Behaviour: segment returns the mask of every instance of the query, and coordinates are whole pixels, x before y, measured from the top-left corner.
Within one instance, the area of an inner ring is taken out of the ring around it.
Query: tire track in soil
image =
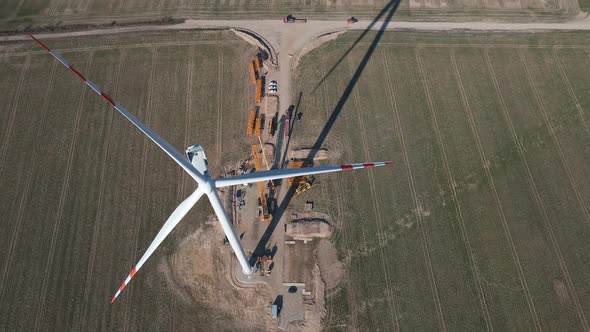
[[[25,207],[27,206],[28,196],[36,165],[39,143],[42,130],[48,111],[49,98],[51,93],[56,69],[57,61],[54,61],[50,77],[43,107],[43,112],[36,132],[34,148],[32,153],[30,166],[29,175],[26,179],[19,205],[16,224],[12,236],[8,254],[8,259],[4,267],[2,277],[0,284],[0,303],[4,303],[3,299],[6,282],[9,274],[15,248],[19,237],[23,219]]]
[[[406,145],[396,100],[391,81],[391,77],[387,60],[382,52],[382,58],[387,76],[387,81],[390,101],[395,117],[397,126],[399,130],[401,147],[404,158],[404,163],[406,167],[407,177],[414,204],[416,217],[422,236],[422,247],[429,278],[431,289],[437,312],[438,319],[442,329],[446,332],[446,326],[440,303],[438,291],[429,252],[430,251],[423,225],[421,210],[418,200],[413,176],[410,164]]]
[[[110,107],[105,107],[105,111],[110,112],[107,124],[107,130],[105,134],[106,139],[103,156],[102,157],[102,168],[100,176],[99,191],[97,202],[97,210],[93,230],[91,244],[91,249],[87,269],[86,281],[84,291],[82,306],[82,316],[78,322],[86,323],[88,298],[90,294],[92,277],[94,270],[97,243],[98,241],[99,228],[103,217],[102,213],[104,201],[104,194],[106,186],[106,180],[108,171],[109,159],[109,154],[111,143],[112,124],[116,111]],[[118,66],[114,90],[114,99],[118,99],[119,89],[119,85],[121,77],[122,68],[125,58],[125,52],[121,50]]]
[[[55,9],[59,0],[50,0],[48,5],[47,8],[47,16],[55,16]]]
[[[500,43],[494,44],[481,44],[477,43],[459,44],[449,44],[427,43],[418,43],[392,42],[380,42],[379,45],[387,48],[392,47],[405,47],[414,48],[416,47],[425,48],[487,48],[494,49],[498,48],[505,49],[551,49],[555,47],[554,45],[536,45],[504,44]],[[587,45],[561,45],[558,47],[566,49],[587,49]],[[336,42],[337,45],[342,46],[351,46],[353,42]],[[363,42],[355,44],[358,46],[369,47],[371,43],[361,43]]]
[[[187,84],[186,103],[185,124],[184,147],[188,146],[190,122],[190,112],[192,100],[192,81],[193,63],[192,56],[194,53],[194,47],[187,47],[188,56],[187,73]],[[176,308],[178,304],[176,297],[172,292],[170,292],[171,304],[170,319],[169,326],[171,331],[176,331],[175,316]],[[183,195],[186,187],[186,173],[182,168],[180,171],[180,182],[178,196],[178,202],[182,202],[184,199]]]
[[[342,202],[343,202],[341,191],[340,183],[337,175],[335,175],[334,183],[336,190],[336,206],[338,215],[338,219],[341,223],[340,227],[336,229],[334,236],[336,239],[337,232],[341,232],[346,244],[352,243],[352,242],[344,224],[344,218],[345,214]],[[358,327],[358,320],[357,316],[358,308],[355,301],[351,295],[353,287],[352,283],[353,279],[350,264],[348,264],[347,275],[348,273],[348,304],[350,308],[349,314],[350,314],[353,327]],[[329,98],[327,88],[327,82],[321,85],[324,98],[324,111],[326,122],[329,118],[328,110],[329,108]],[[328,307],[328,323],[324,326],[330,326],[331,322],[332,303],[330,297]],[[320,67],[324,78],[327,73],[324,65],[325,61],[323,55],[320,58]]]
[[[552,243],[553,249],[555,250],[561,270],[565,277],[569,292],[573,297],[578,314],[586,331],[588,331],[588,324],[583,311],[579,302],[578,296],[571,278],[556,237],[553,230],[547,211],[547,208],[542,198],[535,182],[524,152],[525,149],[517,134],[509,113],[508,107],[506,105],[489,56],[488,51],[484,49],[484,55],[486,62],[487,68],[495,88],[496,98],[500,104],[503,115],[511,134],[512,139],[516,147],[524,166],[531,189],[536,202],[543,217],[543,221]]]
[[[19,77],[19,81],[14,96],[11,113],[8,122],[6,133],[2,140],[2,146],[0,152],[0,175],[2,175],[6,161],[8,150],[9,145],[11,137],[16,116],[16,112],[18,108],[20,97],[24,83],[24,79],[30,66],[30,56],[26,56],[25,61],[21,70]]]
[[[534,82],[527,65],[524,53],[520,50],[518,53],[522,65],[525,70],[529,84],[534,93],[535,98],[538,108],[541,112],[544,122],[547,128],[558,153],[562,165],[566,171],[566,175],[574,192],[579,205],[585,217],[586,223],[590,226],[590,213],[583,198],[580,193],[568,162],[555,133],[540,94]]]
[[[480,159],[483,168],[495,201],[497,212],[501,219],[505,234],[510,234],[506,217],[496,189],[494,181],[487,164],[487,158],[481,142],[480,137],[468,99],[456,61],[454,50],[449,50],[450,56],[455,79],[460,92],[464,111],[465,111],[476,145]],[[471,262],[473,273],[476,278],[478,293],[484,314],[484,316],[488,330],[494,330],[489,313],[485,297],[485,293],[482,286],[477,266],[467,233],[467,231],[462,214],[460,205],[456,190],[452,183],[451,179],[453,179],[450,169],[445,157],[445,168],[449,181],[449,186],[452,190],[453,197],[455,202],[455,209],[459,217],[462,231],[467,245],[469,258]],[[514,246],[511,235],[509,243]],[[515,247],[512,255],[516,255]],[[518,260],[518,255],[515,259]]]
[[[218,64],[219,68],[218,77],[217,100],[218,98],[217,109],[217,134],[216,141],[217,139],[216,145],[217,159],[220,164],[222,163],[221,154],[222,148],[221,150],[222,132],[222,93],[223,71],[223,54],[218,46],[216,49],[218,54]]]
[[[141,223],[141,213],[143,209],[143,195],[145,187],[145,182],[148,154],[148,148],[151,141],[147,136],[143,136],[142,161],[140,172],[139,191],[137,201],[138,202],[135,214],[135,223],[134,232],[132,236],[134,252],[132,256],[132,260],[129,265],[135,264],[137,260],[138,243],[139,231]],[[145,125],[149,128],[151,120],[152,102],[154,91],[155,74],[157,55],[157,48],[152,48],[152,59],[148,90],[148,93],[146,107],[146,114]],[[131,305],[126,305],[124,312],[123,331],[128,331],[129,329],[130,310],[129,309]],[[130,287],[127,291],[128,295],[127,296],[128,301],[131,301],[134,287]]]
[[[431,285],[433,289],[435,303],[436,305],[438,318],[441,324],[442,329],[446,331],[446,325],[439,296],[429,252],[426,234],[424,229],[422,226],[421,213],[416,194],[415,187],[413,180],[413,176],[410,175],[411,181],[412,195],[413,195],[416,207],[416,215],[418,216],[420,228],[422,235],[424,244],[426,248],[425,252],[428,257],[427,261]],[[432,119],[433,127],[438,145],[441,150],[441,155],[446,168],[448,166],[446,155],[442,142],[442,138],[435,115],[432,99],[429,88],[426,81],[426,76],[418,50],[416,48],[415,53],[416,62],[419,72],[420,78],[426,98],[428,106]],[[412,170],[408,166],[408,171]],[[403,157],[407,158],[407,154]]]
[[[557,49],[553,49],[553,56],[556,63],[558,69],[561,75],[562,80],[566,86],[571,97],[574,101],[578,114],[585,128],[587,134],[590,134],[590,128],[584,116],[584,111],[573,89],[565,71],[564,70],[560,59],[557,53]]]
[[[90,8],[91,8],[94,3],[95,0],[89,0],[86,5],[82,10],[85,12],[88,12]],[[120,0],[120,2],[124,2],[124,0]]]
[[[96,46],[89,46],[69,48],[57,48],[53,50],[62,54],[70,52],[91,51],[100,51],[104,50],[108,51],[113,50],[120,50],[138,48],[152,48],[161,47],[184,46],[209,45],[227,45],[240,44],[239,40],[235,42],[231,41],[174,41],[172,42],[142,43],[130,44],[120,44]],[[45,50],[40,51],[36,50],[35,51],[15,52],[1,54],[6,58],[11,57],[16,57],[33,55],[46,54]]]
[[[50,248],[48,254],[43,276],[42,288],[40,294],[37,311],[35,317],[34,331],[39,331],[41,318],[42,318],[45,307],[45,303],[49,278],[49,274],[53,265],[54,253],[61,227],[63,216],[63,212],[67,194],[69,187],[69,183],[79,129],[84,102],[88,86],[84,84],[82,90],[78,105],[74,128],[71,139],[67,163],[64,175],[64,181],[63,183],[57,210],[56,219],[52,232]],[[89,72],[92,64],[94,53],[91,52],[85,68],[85,72]]]
[[[398,315],[394,296],[391,284],[392,284],[389,269],[388,270],[389,263],[384,250],[386,244],[384,239],[385,237],[383,230],[381,213],[377,202],[378,198],[375,187],[374,173],[372,169],[367,170],[369,178],[369,185],[371,193],[373,209],[376,218],[375,221],[378,232],[377,237],[385,276],[387,299],[390,309],[390,319],[394,326],[394,331],[399,331],[399,323],[397,319]],[[367,139],[366,128],[360,111],[361,109],[360,98],[357,84],[353,89],[354,93],[353,97],[355,105],[357,116],[360,126],[361,140],[363,147],[364,157],[366,161],[371,161]],[[351,66],[351,75],[355,74],[353,69]],[[352,66],[351,62],[348,63]]]
[[[10,16],[15,17],[19,14],[18,13],[22,7],[24,0],[20,0],[15,8],[13,12],[13,15]]]

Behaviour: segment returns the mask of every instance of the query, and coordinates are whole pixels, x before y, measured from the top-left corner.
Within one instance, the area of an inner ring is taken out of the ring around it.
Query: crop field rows
[[[198,314],[194,307],[178,301],[165,276],[168,255],[174,249],[175,241],[167,240],[114,305],[110,305],[110,298],[151,241],[172,210],[193,190],[194,185],[170,159],[98,96],[47,54],[38,52],[37,45],[31,42],[8,46],[0,55],[1,122],[0,169],[0,216],[0,298],[6,305],[0,306],[0,330],[121,330],[190,329]],[[189,145],[199,143],[206,149],[212,173],[218,176],[223,170],[221,165],[232,165],[247,155],[249,144],[239,144],[253,93],[248,80],[247,65],[256,50],[228,32],[193,32],[189,33],[129,35],[47,40],[48,45],[56,49],[84,74],[182,152]],[[171,235],[177,239],[197,228],[213,212],[205,205],[199,204]],[[182,45],[165,45],[171,41],[184,40]]]
[[[335,238],[341,257],[349,267],[346,283],[327,296],[328,314],[325,324],[328,329],[354,328],[376,330],[473,330],[588,329],[590,302],[588,285],[590,246],[587,240],[590,233],[590,92],[590,52],[585,42],[589,34],[467,36],[448,34],[386,33],[364,68],[362,63],[370,44],[360,43],[339,63],[321,85],[317,85],[350,47],[359,34],[348,34],[311,52],[300,63],[295,92],[302,91],[302,120],[294,124],[292,148],[313,146],[323,130],[330,130],[322,146],[339,154],[338,162],[360,162],[364,160],[397,160],[396,167],[322,177],[320,185],[296,200],[313,200],[336,220]],[[334,125],[325,125],[336,114]],[[364,70],[355,82],[359,67]]]

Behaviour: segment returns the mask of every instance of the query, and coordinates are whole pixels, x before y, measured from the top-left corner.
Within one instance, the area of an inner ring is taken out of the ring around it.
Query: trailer
[[[307,21],[307,19],[298,19],[293,16],[293,15],[289,15],[283,18],[283,20],[284,23],[306,23]]]
[[[284,125],[284,136],[285,138],[289,138],[290,130],[290,112],[288,109],[285,114]]]

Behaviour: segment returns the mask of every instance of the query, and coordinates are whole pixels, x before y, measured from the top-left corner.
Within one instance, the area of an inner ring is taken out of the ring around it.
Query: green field
[[[324,323],[327,330],[533,330],[577,330],[588,329],[590,257],[590,56],[587,33],[510,35],[385,33],[365,66],[361,65],[375,35],[368,36],[345,55],[359,34],[347,34],[313,51],[301,60],[293,95],[302,94],[302,119],[294,124],[291,148],[304,148],[317,145],[323,131],[330,130],[320,145],[340,156],[331,162],[397,160],[395,167],[321,177],[319,185],[296,200],[311,200],[336,220],[335,240],[342,259],[348,265],[348,275],[342,287],[328,294],[328,315]],[[320,85],[314,89],[343,55],[344,59]],[[336,119],[333,126],[326,125],[329,118]]]
[[[246,1],[232,0],[200,0],[196,1],[174,0],[123,0],[119,1],[105,0],[7,0],[0,3],[0,31],[21,30],[46,26],[77,24],[101,24],[158,21],[166,17],[181,19],[245,19],[249,20],[266,19],[280,20],[285,15],[292,14],[314,20],[345,20],[351,16],[370,20],[374,19],[390,1],[386,0],[365,1],[361,0],[338,1],[322,0],[308,0],[304,1],[278,0],[273,1],[259,0]],[[447,21],[452,20],[471,20],[475,17],[483,17],[507,20],[528,22],[536,20],[553,21],[571,18],[579,13],[578,0],[484,0],[480,1],[468,0],[410,0],[401,2],[396,17],[400,16],[407,20]]]
[[[0,57],[0,138],[0,301],[0,330],[12,331],[125,330],[192,330],[196,322],[205,328],[214,322],[199,317],[207,312],[182,303],[170,290],[160,267],[174,248],[175,241],[165,241],[114,305],[110,299],[171,212],[194,188],[194,184],[173,161],[98,96],[32,41],[16,44],[4,44]],[[123,35],[85,38],[49,39],[45,42],[60,53],[89,78],[182,152],[189,145],[199,143],[206,149],[213,175],[220,175],[223,165],[231,165],[247,156],[250,145],[237,143],[244,135],[249,107],[253,102],[254,93],[246,68],[257,50],[228,32],[212,31],[165,34]],[[201,201],[172,234],[172,238],[182,238],[200,226],[213,211]]]

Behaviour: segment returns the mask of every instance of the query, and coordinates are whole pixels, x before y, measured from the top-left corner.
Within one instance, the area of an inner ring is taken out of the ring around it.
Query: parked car
[[[268,86],[269,92],[269,94],[276,94],[278,90],[278,86],[277,81],[273,80],[271,81],[270,81]]]

